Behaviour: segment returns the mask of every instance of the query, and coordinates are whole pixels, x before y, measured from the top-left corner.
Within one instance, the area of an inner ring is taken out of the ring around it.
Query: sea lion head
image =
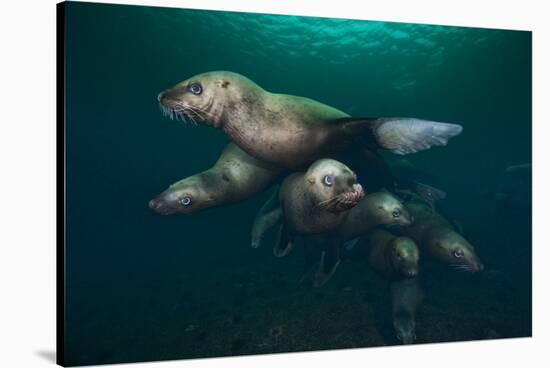
[[[415,242],[411,239],[407,237],[396,237],[392,242],[392,251],[391,258],[393,269],[400,275],[407,278],[417,277],[418,271],[419,251]]]
[[[190,214],[206,208],[214,206],[216,202],[213,192],[208,190],[208,186],[204,185],[204,181],[202,177],[195,175],[182,180],[173,184],[167,189],[158,195],[149,202],[149,208],[162,215],[181,214]]]
[[[226,107],[231,107],[233,115],[237,114],[247,105],[239,102],[244,100],[249,102],[257,100],[257,92],[263,89],[247,78],[239,74],[226,71],[214,71],[196,75],[179,83],[172,87],[159,93],[157,98],[164,114],[170,117],[193,123],[200,123],[218,128],[222,127],[227,118]]]
[[[433,243],[430,248],[436,252],[439,259],[457,269],[470,272],[477,272],[482,271],[484,267],[471,244],[459,234],[453,231],[444,231],[434,237]]]
[[[369,213],[372,213],[377,219],[379,224],[391,227],[399,227],[411,225],[414,219],[413,218],[400,200],[395,196],[388,192],[379,192],[371,193],[365,197],[365,204],[368,208]]]
[[[364,192],[362,187],[357,181],[357,176],[349,167],[338,161],[330,159],[322,159],[313,163],[305,174],[305,185],[312,197],[315,204],[324,210],[335,213],[342,212],[355,206],[364,196]]]

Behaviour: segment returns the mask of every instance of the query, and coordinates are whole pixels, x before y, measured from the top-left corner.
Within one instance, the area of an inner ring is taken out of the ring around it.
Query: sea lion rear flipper
[[[333,243],[326,248],[321,254],[319,266],[315,275],[314,283],[314,287],[320,287],[324,285],[332,277],[340,263],[339,250],[339,243]]]
[[[294,239],[290,234],[286,225],[282,224],[279,228],[279,233],[274,247],[273,252],[276,257],[283,257],[289,254],[294,247]]]
[[[359,135],[367,140],[368,143],[375,144],[377,148],[385,149],[397,154],[402,155],[414,153],[428,149],[434,146],[445,146],[449,139],[461,133],[463,129],[461,125],[456,124],[444,123],[412,118],[398,118],[349,118],[339,119],[340,122],[344,124],[344,130],[353,135]]]

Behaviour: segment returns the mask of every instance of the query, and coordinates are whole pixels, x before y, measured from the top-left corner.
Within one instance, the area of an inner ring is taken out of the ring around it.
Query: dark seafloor
[[[65,363],[75,365],[390,345],[398,343],[392,330],[387,283],[361,263],[343,262],[331,282],[319,289],[298,282],[302,268],[302,254],[298,250],[285,259],[274,259],[270,245],[254,250],[249,245],[252,220],[269,193],[259,194],[247,201],[186,216],[159,216],[148,209],[147,202],[171,183],[204,170],[212,165],[228,140],[221,132],[168,120],[159,112],[156,93],[194,74],[212,70],[231,70],[247,76],[270,91],[306,96],[331,105],[356,116],[408,116],[463,124],[464,132],[443,148],[436,148],[407,157],[418,169],[433,175],[437,186],[448,193],[437,208],[461,228],[484,262],[486,271],[472,275],[424,261],[419,275],[426,298],[417,313],[417,343],[531,336],[531,219],[530,172],[513,184],[505,173],[506,167],[531,162],[531,32],[525,32],[392,23],[76,3],[66,4],[66,158],[67,210]]]

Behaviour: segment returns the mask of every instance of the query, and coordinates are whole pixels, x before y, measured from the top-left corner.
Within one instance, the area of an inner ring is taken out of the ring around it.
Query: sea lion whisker
[[[204,119],[199,113],[189,106],[181,105],[183,104],[179,104],[172,110],[177,114],[186,122],[188,122],[186,118],[188,118],[194,125],[198,125],[195,119],[196,118],[198,117],[199,119],[204,120]]]
[[[191,120],[194,125],[198,125],[196,121],[195,120],[192,115],[189,115],[190,120]]]
[[[318,203],[317,206],[327,208],[332,205],[339,201],[340,197],[340,195],[337,195],[326,200]]]
[[[450,265],[454,268],[460,271],[467,272],[473,272],[473,268],[468,265],[464,264],[459,264],[457,265]]]
[[[195,119],[197,116],[200,120],[204,120],[202,116],[196,111],[193,108],[189,107],[187,108],[194,114],[190,114],[186,111],[191,119],[195,125],[198,125],[193,116],[191,115],[195,115]]]
[[[205,120],[203,116],[201,114],[203,114],[207,116],[208,117],[212,115],[210,112],[206,111],[203,109],[196,106],[190,106],[190,105],[179,102],[175,104],[177,105],[175,106],[187,113],[189,111],[193,112],[196,115],[202,120]],[[199,112],[201,113],[200,115]]]
[[[195,109],[206,115],[208,117],[214,116],[213,115],[213,114],[206,110],[198,107],[194,107],[194,109]]]

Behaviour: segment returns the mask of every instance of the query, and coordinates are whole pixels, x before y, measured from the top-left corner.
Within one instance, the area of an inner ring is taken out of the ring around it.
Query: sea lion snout
[[[353,199],[356,203],[358,202],[364,197],[365,193],[361,184],[357,183],[355,185],[354,183],[352,187],[353,189]]]
[[[480,272],[484,270],[484,265],[478,261],[479,262],[475,262],[472,266],[472,271],[475,272]]]
[[[155,198],[151,200],[150,200],[148,204],[149,208],[155,212],[162,215],[167,215],[171,214],[175,212],[174,208],[168,205],[166,201],[165,201],[161,199]]]
[[[180,96],[182,92],[182,90],[177,88],[172,88],[174,89],[169,89],[161,91],[157,96],[157,101],[163,105],[167,105],[167,102],[177,100],[178,96]]]

